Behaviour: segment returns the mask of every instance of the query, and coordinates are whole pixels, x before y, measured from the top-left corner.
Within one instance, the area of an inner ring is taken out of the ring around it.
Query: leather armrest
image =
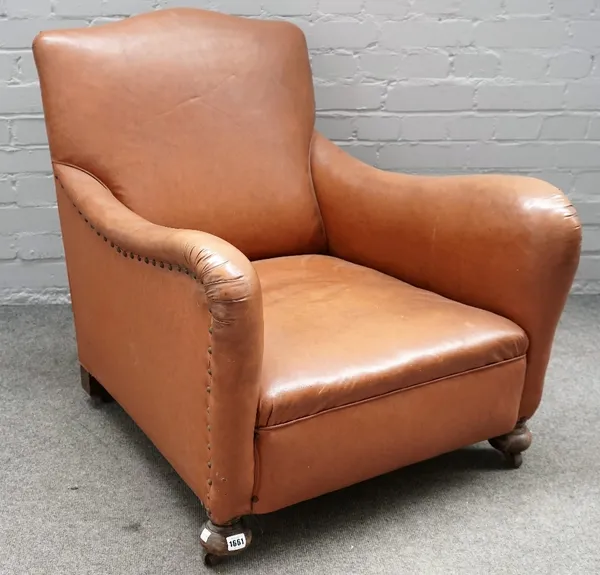
[[[202,500],[214,521],[224,521],[250,512],[254,475],[254,431],[258,402],[258,388],[263,352],[263,313],[260,283],[252,264],[238,249],[216,237],[202,232],[167,228],[151,223],[128,209],[95,177],[79,168],[55,162],[54,167],[81,363],[91,371],[132,416]]]
[[[526,381],[520,412],[521,417],[530,417],[538,407],[554,334],[578,265],[581,240],[581,227],[574,208],[560,191],[547,183],[533,178],[491,175],[448,177],[411,176],[385,172],[366,165],[350,156],[319,134],[314,135],[311,163],[315,189],[322,213],[330,251],[333,255],[377,269],[416,286],[436,292],[451,299],[507,317],[526,330],[530,341]]]
[[[72,202],[95,227],[122,249],[152,259],[177,265],[190,271],[204,288],[213,318],[217,321],[224,323],[236,321],[234,311],[238,314],[241,306],[227,306],[228,303],[246,303],[248,307],[254,307],[254,313],[262,316],[260,284],[252,265],[242,253],[229,243],[213,235],[198,231],[169,228],[151,223],[127,208],[95,177],[79,168],[61,163],[53,162],[55,174]]]

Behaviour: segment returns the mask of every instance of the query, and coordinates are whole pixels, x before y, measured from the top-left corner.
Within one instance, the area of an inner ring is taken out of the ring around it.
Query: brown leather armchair
[[[554,333],[577,266],[581,237],[575,210],[561,192],[545,182],[523,177],[487,176],[435,178],[386,173],[355,160],[314,131],[314,96],[303,32],[289,23],[248,20],[197,10],[164,10],[96,28],[41,33],[34,42],[54,169],[84,387],[91,395],[118,400],[203,502],[209,517],[201,537],[208,559],[238,552],[250,544],[251,534],[238,518],[272,511],[487,438],[517,467],[532,438],[525,424],[539,405]]]

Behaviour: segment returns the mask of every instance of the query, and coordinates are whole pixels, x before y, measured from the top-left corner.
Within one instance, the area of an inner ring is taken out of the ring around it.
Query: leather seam
[[[251,498],[250,502],[250,506],[251,512],[254,512],[254,504],[259,501],[257,495],[260,483],[260,471],[261,469],[259,461],[260,459],[260,451],[258,442],[259,438],[259,434],[255,432],[253,437],[254,449],[254,479]]]
[[[329,253],[329,243],[320,204],[318,200],[312,173],[312,150],[316,132],[313,126],[313,131],[309,145],[308,158],[308,167],[310,186],[313,198],[314,198],[316,208],[318,215],[321,230],[325,245],[325,253]]]
[[[526,359],[527,353],[522,355],[483,366],[419,383],[399,389],[391,391],[371,397],[326,409],[320,412],[277,424],[269,425],[267,419],[267,425],[255,428],[257,432],[273,430],[318,417],[328,413],[341,410],[385,398],[389,396],[396,395],[414,389],[441,382],[472,373],[506,365]]]
[[[52,164],[56,164],[71,168],[86,174],[92,178],[108,191],[112,194],[112,193],[106,184],[100,179],[96,176],[90,172],[79,166],[69,163],[56,160],[52,160]],[[57,180],[59,178],[56,176]]]
[[[180,273],[184,273],[200,283],[204,288],[204,285],[197,275],[187,268],[181,267],[180,265],[162,261],[154,258],[144,257],[131,251],[124,250],[118,246],[105,235],[98,230],[83,213],[67,194],[69,200],[73,207],[91,230],[106,243],[110,243],[111,248],[115,249],[117,253],[121,254],[126,258],[133,260],[137,257],[138,262],[152,263],[153,266],[165,269],[167,271],[175,271]],[[207,351],[208,358],[207,363],[208,381],[206,389],[207,457],[207,465],[209,470],[207,479],[206,502],[205,509],[210,518],[210,498],[213,481],[212,479],[211,438],[210,411],[211,405],[210,399],[213,380],[212,363],[212,338],[214,322],[214,318],[209,307],[208,312],[210,317],[209,334],[209,343]],[[80,171],[87,174],[94,179],[108,191],[111,191],[100,180],[88,172],[76,166],[60,162],[52,162],[60,165],[64,165]],[[65,188],[56,173],[55,178],[62,190],[66,192]]]

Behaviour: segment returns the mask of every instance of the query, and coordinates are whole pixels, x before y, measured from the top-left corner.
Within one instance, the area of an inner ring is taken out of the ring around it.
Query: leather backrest
[[[150,221],[165,226],[201,230],[224,238],[252,259],[324,251],[326,243],[310,174],[309,157],[314,121],[314,97],[305,39],[301,31],[290,23],[244,19],[196,9],[174,9],[154,12],[94,28],[44,32],[33,43],[40,78],[52,159],[79,167],[102,181],[123,204]]]

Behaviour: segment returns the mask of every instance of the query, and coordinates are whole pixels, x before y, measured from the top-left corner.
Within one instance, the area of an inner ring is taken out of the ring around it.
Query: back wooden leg
[[[114,401],[112,397],[93,375],[88,372],[83,366],[80,366],[81,380],[82,387],[91,398],[104,403],[108,403]]]
[[[490,439],[489,442],[494,448],[503,453],[509,466],[513,468],[519,468],[522,464],[522,452],[526,450],[530,447],[532,440],[532,435],[526,424],[526,420],[524,419],[518,421],[514,430],[507,434]]]

